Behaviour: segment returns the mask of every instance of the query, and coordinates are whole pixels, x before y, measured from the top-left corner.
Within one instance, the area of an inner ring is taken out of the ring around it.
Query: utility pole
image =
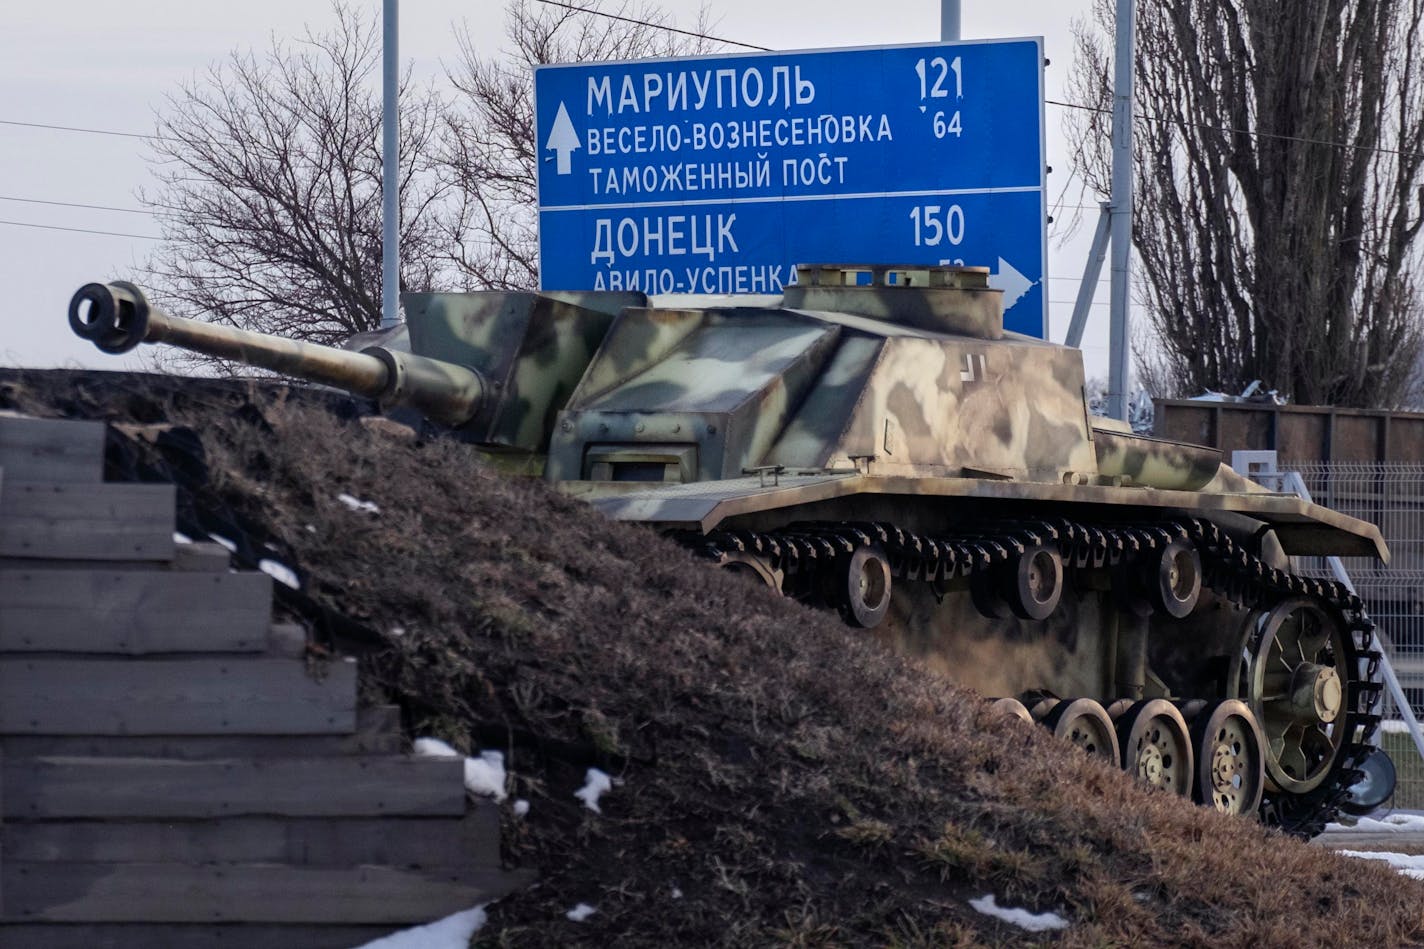
[[[941,41],[954,42],[961,40],[961,21],[960,0],[941,0]]]
[[[1110,360],[1108,394],[1108,412],[1111,417],[1126,421],[1128,404],[1130,334],[1130,277],[1133,194],[1133,53],[1135,46],[1134,0],[1117,0],[1116,8],[1111,189]]]
[[[399,67],[398,42],[398,0],[384,0],[383,19],[383,157],[382,180],[383,185],[382,258],[382,302],[381,329],[391,328],[399,322],[399,179],[398,75]]]

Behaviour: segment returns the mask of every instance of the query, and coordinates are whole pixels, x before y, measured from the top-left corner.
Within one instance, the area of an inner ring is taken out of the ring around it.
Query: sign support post
[[[941,40],[947,42],[956,42],[961,40],[961,5],[960,0],[941,0]]]
[[[383,17],[383,87],[382,188],[383,192],[382,229],[382,311],[380,325],[383,329],[395,326],[399,321],[399,161],[398,92],[399,67],[398,48],[398,0],[384,0]]]
[[[1110,353],[1108,396],[1108,415],[1119,420],[1127,420],[1130,341],[1130,278],[1133,195],[1133,52],[1135,44],[1134,0],[1117,0],[1115,36],[1114,95],[1112,130],[1111,214]]]

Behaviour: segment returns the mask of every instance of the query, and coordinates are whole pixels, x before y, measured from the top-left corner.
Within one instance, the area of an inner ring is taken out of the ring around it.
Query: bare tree
[[[374,19],[338,2],[333,27],[288,44],[275,39],[264,53],[235,53],[169,99],[159,118],[155,149],[157,188],[140,196],[158,215],[165,240],[148,262],[146,278],[167,303],[205,319],[326,343],[379,326],[381,297],[381,106],[377,82],[381,48]],[[434,158],[434,143],[441,130],[441,104],[432,89],[414,86],[407,74],[400,90],[401,289],[437,289],[447,282],[441,270],[452,256],[445,250],[451,186]]]
[[[1142,300],[1162,348],[1159,366],[1179,395],[1208,388],[1235,392],[1255,378],[1300,403],[1393,407],[1405,399],[1420,348],[1420,301],[1415,243],[1424,215],[1424,78],[1419,57],[1424,0],[1162,0],[1137,6],[1134,242],[1145,278]],[[1071,88],[1080,102],[1103,109],[1109,104],[1113,0],[1095,0],[1092,22],[1079,24]],[[1103,195],[1109,191],[1107,114],[1078,111],[1068,124],[1079,154],[1078,171]]]
[[[472,44],[468,24],[459,36],[461,56],[448,78],[461,94],[458,105],[447,114],[447,162],[463,203],[454,220],[468,227],[453,235],[460,250],[459,266],[470,288],[533,289],[538,285],[537,196],[537,145],[534,128],[533,67],[545,64],[685,55],[708,52],[716,43],[688,33],[705,33],[705,11],[687,32],[672,32],[669,14],[657,7],[630,1],[607,7],[596,0],[581,4],[585,11],[526,0],[514,0],[507,9],[506,37],[509,45],[500,57],[480,57]]]

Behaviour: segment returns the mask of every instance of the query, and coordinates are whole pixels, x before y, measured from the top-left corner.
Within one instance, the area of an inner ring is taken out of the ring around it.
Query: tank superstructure
[[[850,623],[991,696],[1148,780],[1229,812],[1264,812],[1271,820],[1308,833],[1342,808],[1362,810],[1387,795],[1387,762],[1369,746],[1380,688],[1371,625],[1359,600],[1340,584],[1293,574],[1290,557],[1326,554],[1389,557],[1375,526],[1261,487],[1229,471],[1213,449],[1141,437],[1088,412],[1080,352],[1003,330],[1001,297],[980,268],[816,266],[799,268],[797,283],[778,298],[646,298],[636,294],[407,294],[409,353],[378,349],[359,354],[249,336],[236,348],[231,333],[154,312],[134,287],[87,285],[70,308],[75,330],[112,350],[162,338],[415,407],[479,444],[543,459],[546,478],[615,518],[648,523],[715,563],[801,600],[837,610]]]

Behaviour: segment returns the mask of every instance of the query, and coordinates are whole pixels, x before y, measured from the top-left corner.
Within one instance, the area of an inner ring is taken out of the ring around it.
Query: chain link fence
[[[1366,558],[1342,558],[1342,562],[1370,614],[1383,634],[1384,646],[1416,717],[1424,716],[1424,465],[1389,463],[1317,463],[1283,462],[1280,468],[1298,472],[1316,503],[1378,525],[1391,551],[1391,562],[1387,566]],[[1394,802],[1395,808],[1424,809],[1424,765],[1409,736],[1391,696],[1385,692],[1381,742],[1397,765],[1399,781]],[[1316,576],[1331,576],[1324,558],[1300,558],[1299,571]]]

